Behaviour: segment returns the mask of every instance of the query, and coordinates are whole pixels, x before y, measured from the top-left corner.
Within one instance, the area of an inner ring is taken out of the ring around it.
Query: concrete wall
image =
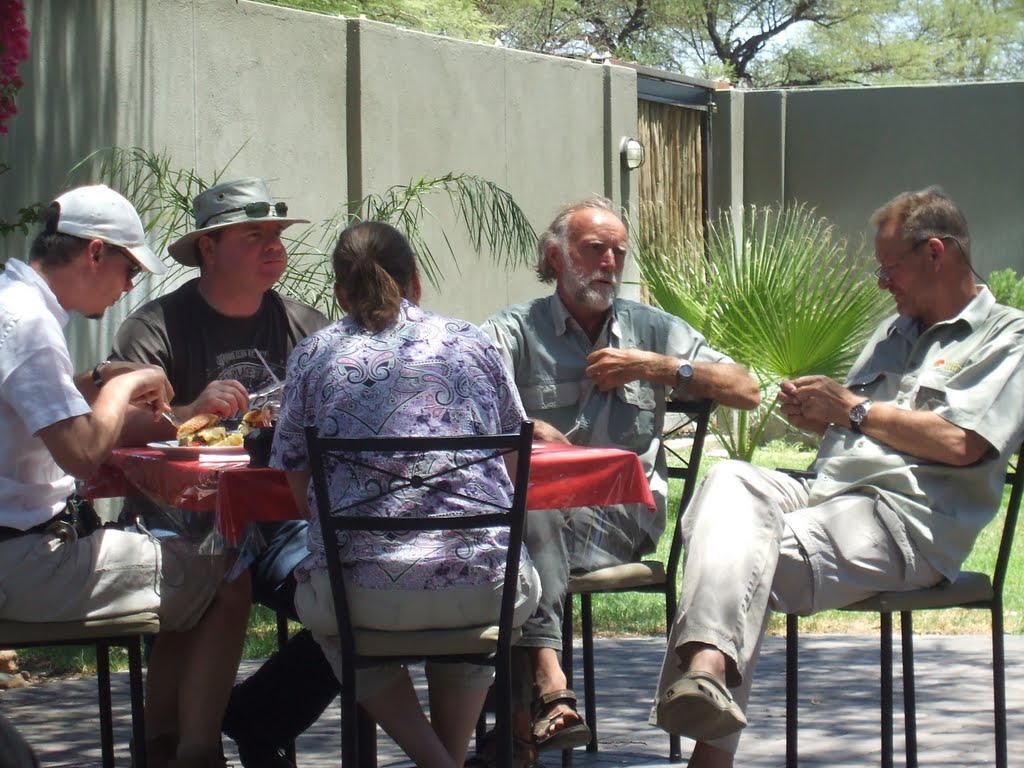
[[[636,130],[636,74],[631,69],[564,60],[404,31],[387,25],[300,12],[242,0],[36,0],[26,5],[32,58],[21,69],[25,81],[8,137],[0,137],[0,154],[13,168],[0,177],[0,210],[6,216],[28,201],[53,199],[72,165],[94,150],[114,145],[167,152],[178,167],[193,168],[206,179],[230,162],[225,178],[257,174],[270,180],[274,194],[288,202],[292,212],[316,221],[328,218],[346,202],[400,184],[453,171],[479,174],[511,192],[539,232],[562,203],[597,192],[628,202],[628,183],[619,164],[619,140]],[[442,293],[427,291],[424,304],[477,322],[508,303],[549,292],[525,266],[510,274],[492,267],[488,253],[477,259],[463,239],[454,240],[459,265],[443,260],[446,279]],[[138,301],[139,288],[98,324],[75,320],[69,334],[78,365],[91,365],[105,350],[126,309]],[[444,250],[439,227],[453,223],[445,197],[430,203],[439,221],[425,228],[436,255]],[[22,255],[24,239],[0,240],[0,255]]]
[[[971,227],[975,262],[980,273],[1009,266],[1024,273],[1024,85],[1024,81],[961,85],[718,93],[717,98],[727,106],[716,117],[716,138],[724,137],[714,159],[723,162],[742,145],[743,165],[717,168],[717,175],[728,177],[730,185],[714,198],[716,208],[735,202],[738,186],[745,204],[810,203],[853,242],[866,237],[868,248],[873,231],[867,220],[873,210],[898,192],[938,184],[962,206]],[[737,103],[743,103],[741,136],[737,130]]]

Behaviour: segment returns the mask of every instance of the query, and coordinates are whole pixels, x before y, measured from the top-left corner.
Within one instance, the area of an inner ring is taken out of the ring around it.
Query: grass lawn
[[[657,594],[623,593],[594,596],[594,623],[597,634],[663,636],[665,632],[664,597]],[[88,674],[94,672],[95,660],[91,649],[42,648],[19,651],[20,666],[38,676]],[[987,634],[990,630],[987,610],[916,611],[914,622],[915,632],[925,634]],[[828,611],[801,620],[801,632],[854,633],[877,633],[879,620],[877,614],[846,613],[839,611]],[[1005,627],[1007,632],[1017,634],[1024,632],[1024,566],[1021,561],[1021,537],[1017,537],[1004,592]],[[268,609],[256,605],[253,610],[245,650],[245,658],[266,658],[276,647],[276,619]],[[776,442],[758,450],[754,457],[754,463],[765,467],[806,468],[813,459],[813,451],[799,449],[787,444]],[[966,569],[990,572],[996,556],[1004,515],[1001,511],[996,519],[983,531],[965,565]],[[672,528],[681,488],[674,480],[670,490],[668,530]],[[784,616],[772,616],[769,633],[784,633]],[[720,459],[711,452],[704,455],[701,470],[702,474]],[[112,663],[118,668],[127,668],[126,658],[116,649],[112,654]],[[667,558],[668,539],[664,536],[657,556]]]

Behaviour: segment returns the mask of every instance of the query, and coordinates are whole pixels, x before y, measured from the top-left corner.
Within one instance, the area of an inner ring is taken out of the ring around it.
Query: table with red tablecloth
[[[97,475],[85,482],[82,492],[86,497],[95,498],[142,494],[171,506],[194,512],[215,513],[219,530],[228,542],[239,542],[249,523],[279,521],[297,518],[298,514],[283,472],[279,470],[247,468],[247,455],[225,456],[177,456],[153,448],[117,448]],[[632,452],[611,448],[591,448],[537,442],[533,446],[527,509],[550,509],[621,504],[645,504],[653,510],[655,503],[638,456]]]

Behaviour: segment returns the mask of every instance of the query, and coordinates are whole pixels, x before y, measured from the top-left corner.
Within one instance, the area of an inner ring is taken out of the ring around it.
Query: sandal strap
[[[561,689],[542,694],[535,698],[532,705],[533,715],[534,720],[538,719],[541,715],[550,711],[555,704],[564,703],[575,712],[577,703],[577,696],[571,689]]]

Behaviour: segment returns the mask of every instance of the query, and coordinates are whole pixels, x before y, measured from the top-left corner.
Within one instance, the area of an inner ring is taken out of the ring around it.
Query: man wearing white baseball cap
[[[114,618],[147,611],[159,615],[162,631],[148,665],[146,715],[147,741],[167,745],[146,752],[167,754],[165,761],[150,760],[151,767],[200,768],[222,765],[219,726],[239,662],[248,613],[248,594],[223,589],[226,558],[200,554],[181,540],[158,541],[143,530],[102,527],[93,510],[73,495],[75,480],[90,477],[115,447],[130,406],[142,406],[154,414],[168,409],[174,391],[161,367],[121,361],[75,376],[63,331],[72,310],[97,319],[129,289],[140,270],[161,273],[166,269],[146,244],[141,220],[129,201],[108,187],[99,185],[76,188],[56,198],[45,214],[42,230],[32,243],[27,263],[11,259],[0,276],[0,457],[0,618],[23,622],[55,622]]]

